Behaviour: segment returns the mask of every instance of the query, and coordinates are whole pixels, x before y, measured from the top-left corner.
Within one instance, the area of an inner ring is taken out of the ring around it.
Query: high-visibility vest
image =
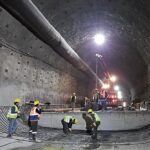
[[[70,119],[74,118],[71,116],[65,116],[64,118],[64,122],[69,123],[70,121]]]
[[[93,112],[94,116],[95,116],[96,122],[99,121],[100,121],[100,117],[96,114],[98,113]]]
[[[14,119],[16,119],[18,114],[19,109],[18,108],[16,105],[13,105],[14,108],[15,106],[15,113],[12,113],[11,111],[12,107],[9,109],[7,116],[7,118]]]
[[[32,107],[30,113],[30,121],[38,121],[40,117],[40,114],[36,112],[37,107]]]
[[[76,96],[71,96],[71,102],[76,102]]]

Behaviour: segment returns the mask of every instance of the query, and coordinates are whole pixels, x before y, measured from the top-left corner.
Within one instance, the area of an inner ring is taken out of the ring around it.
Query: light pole
[[[96,75],[97,77],[97,72],[98,62],[97,56],[96,58]],[[96,79],[96,84],[95,82],[96,86],[95,84],[95,89],[97,89],[97,78]]]
[[[96,53],[96,74],[98,77],[98,58],[102,58],[102,55]],[[97,89],[97,79],[96,77],[96,82],[95,89]]]
[[[97,45],[102,45],[104,43],[105,39],[104,35],[100,34],[96,34],[94,37],[94,40]],[[96,77],[98,74],[98,59],[103,57],[102,56],[102,55],[96,53]],[[97,76],[96,78],[96,83],[95,87],[97,90],[97,82],[98,84],[97,80]]]

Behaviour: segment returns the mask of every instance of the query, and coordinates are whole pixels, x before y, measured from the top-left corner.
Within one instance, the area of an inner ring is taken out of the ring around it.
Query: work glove
[[[93,123],[93,127],[96,127],[96,123]]]
[[[69,129],[70,133],[72,130],[70,127]]]

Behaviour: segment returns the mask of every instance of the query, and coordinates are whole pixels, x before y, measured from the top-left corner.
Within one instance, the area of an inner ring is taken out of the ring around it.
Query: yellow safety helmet
[[[76,120],[75,118],[75,124],[79,123],[78,122],[77,118]]]
[[[14,103],[20,103],[21,99],[17,98],[14,100]]]
[[[35,100],[34,103],[34,105],[38,105],[39,104],[39,100]]]
[[[78,122],[78,121],[75,117],[74,119],[74,124],[77,124]]]
[[[94,111],[92,109],[88,109],[88,113],[92,113]]]

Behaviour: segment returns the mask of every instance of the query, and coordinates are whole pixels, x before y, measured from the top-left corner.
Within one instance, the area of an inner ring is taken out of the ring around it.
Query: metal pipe
[[[33,3],[31,0],[0,0],[0,5],[5,9],[12,15],[17,19],[24,25],[33,33],[38,37],[44,42],[53,48],[57,53],[63,57],[72,64],[80,70],[93,77],[99,80],[101,84],[103,84],[102,82],[91,68],[81,59],[78,55],[67,43],[64,39],[59,33],[48,21],[35,5]]]

